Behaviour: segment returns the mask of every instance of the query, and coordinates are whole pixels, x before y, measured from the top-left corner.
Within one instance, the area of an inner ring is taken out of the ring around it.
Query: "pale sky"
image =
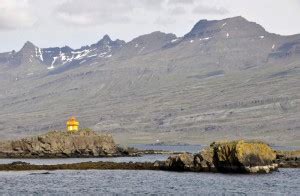
[[[296,34],[300,33],[300,0],[186,0],[0,0],[0,52],[15,50],[19,50],[26,41],[30,41],[39,47],[61,47],[67,45],[73,48],[78,48],[84,45],[89,45],[96,42],[101,39],[103,35],[108,34],[113,39],[120,39],[128,41],[140,35],[149,33],[155,31],[160,31],[168,33],[175,33],[178,37],[188,33],[195,23],[202,19],[221,19],[236,16],[242,16],[249,20],[260,24],[269,32],[285,35]]]

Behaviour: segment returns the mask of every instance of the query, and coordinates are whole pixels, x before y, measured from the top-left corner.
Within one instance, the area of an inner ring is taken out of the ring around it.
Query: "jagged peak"
[[[107,34],[105,34],[102,39],[103,41],[107,41],[111,42],[112,41],[109,35]]]
[[[112,41],[109,35],[105,34],[100,41],[97,42],[97,45],[109,45]]]
[[[101,47],[105,46],[106,47],[107,45],[112,46],[119,46],[125,44],[126,42],[122,40],[117,39],[114,41],[111,39],[109,35],[105,34],[100,41],[99,40],[96,44],[92,44],[91,47]]]
[[[21,51],[26,50],[35,50],[35,48],[37,48],[32,42],[28,41],[26,42],[25,43],[21,49]]]
[[[32,42],[28,41],[26,41],[24,45],[33,45],[34,47],[34,44]]]

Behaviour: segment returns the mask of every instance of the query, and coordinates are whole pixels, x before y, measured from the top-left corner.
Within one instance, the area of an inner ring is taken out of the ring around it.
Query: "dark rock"
[[[169,170],[180,171],[190,171],[193,167],[194,169],[194,158],[192,154],[184,153],[176,156],[172,156],[168,158],[165,162],[165,167],[169,169]]]
[[[200,171],[209,172],[207,171],[215,172],[216,170],[216,169],[213,162],[213,150],[210,148],[206,148],[200,153],[195,155],[194,158],[194,166],[195,171]]]
[[[32,173],[28,175],[48,175],[53,173],[47,172],[43,172],[41,173]]]
[[[295,150],[297,151],[276,151],[276,158],[275,163],[276,163],[282,168],[300,168],[300,150]]]
[[[26,162],[20,161],[16,161],[14,162],[13,162],[9,165],[29,165],[31,164]]]

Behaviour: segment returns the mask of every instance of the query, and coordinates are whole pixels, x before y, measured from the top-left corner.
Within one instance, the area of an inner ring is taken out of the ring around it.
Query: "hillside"
[[[95,44],[74,49],[67,46],[60,48],[40,48],[27,41],[21,50],[0,54],[0,137],[5,139],[34,135],[53,129],[61,129],[65,127],[65,122],[70,115],[77,116],[83,127],[89,127],[99,131],[113,134],[118,143],[152,143],[157,140],[170,143],[209,143],[214,140],[244,138],[265,140],[271,144],[286,145],[300,145],[300,35],[283,36],[267,32],[258,24],[248,21],[242,17],[236,17],[216,21],[200,20],[184,37],[158,32],[140,36],[127,43],[121,40],[112,41],[108,34]]]

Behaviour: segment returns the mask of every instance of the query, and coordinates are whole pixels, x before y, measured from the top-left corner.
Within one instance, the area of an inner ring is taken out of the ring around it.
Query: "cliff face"
[[[64,132],[54,131],[46,134],[34,137],[21,139],[22,140],[0,142],[0,157],[11,157],[22,158],[45,157],[43,158],[52,157],[95,157],[114,156],[118,156],[122,155],[122,153],[115,143],[111,135],[100,135],[92,131],[81,131],[77,133],[70,133]]]

